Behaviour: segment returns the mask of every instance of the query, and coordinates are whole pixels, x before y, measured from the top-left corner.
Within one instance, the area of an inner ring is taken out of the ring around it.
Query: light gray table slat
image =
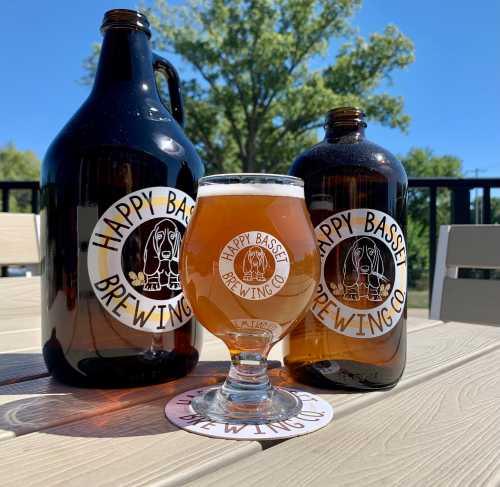
[[[476,487],[484,485],[498,485],[500,466],[500,376],[498,369],[500,350],[496,350],[412,387],[391,393],[383,400],[337,419],[331,424],[311,437],[296,438],[269,449],[263,455],[255,455],[223,468],[190,484],[194,486],[219,487],[239,485],[267,487],[279,481],[279,485],[324,486],[330,485],[341,486],[448,486],[455,485]]]
[[[0,332],[6,332],[26,330],[40,330],[41,326],[39,312],[38,314],[29,316],[25,316],[21,315],[17,317],[0,318]]]
[[[388,394],[399,389],[410,387],[421,381],[424,381],[449,369],[454,368],[482,354],[487,353],[500,347],[500,328],[484,325],[453,322],[445,323],[429,322],[426,326],[422,326],[409,331],[408,337],[407,364],[402,378],[396,387],[391,391],[380,391],[356,393],[340,393],[334,390],[330,391],[320,390],[327,400],[336,406],[337,415],[341,413],[350,411],[352,407],[362,407],[367,404],[381,400]],[[283,374],[281,385],[295,385],[287,375]],[[303,389],[318,392],[315,388],[299,385]]]
[[[0,386],[20,382],[28,381],[39,378],[48,376],[48,372],[41,353],[37,352],[23,351],[25,352],[12,353],[0,355]]]
[[[7,385],[0,387],[0,438],[8,438],[76,420],[165,396],[171,392],[171,388],[183,388],[183,379],[173,383],[134,389],[99,391],[88,389],[71,388],[57,383],[52,378],[46,378]],[[458,322],[420,329],[409,334],[408,364],[401,384],[435,373],[452,363],[467,359],[471,354],[478,353],[492,346],[500,346],[500,329],[481,325],[465,325]],[[191,375],[203,377],[212,376],[216,382],[222,380],[227,372],[228,362],[201,362]],[[374,397],[363,394],[338,394],[333,391],[329,395],[338,407],[351,402]],[[276,381],[282,385],[295,385],[284,370],[273,371]],[[220,341],[216,342],[222,351],[224,346]]]
[[[0,474],[7,471],[14,484],[31,485],[84,484],[90,476],[92,459],[97,458],[94,468],[100,468],[99,476],[93,477],[95,485],[178,485],[180,481],[193,479],[234,462],[234,455],[245,457],[262,449],[258,442],[240,443],[225,442],[218,453],[210,460],[209,443],[205,451],[206,441],[213,442],[214,447],[220,443],[183,432],[163,434],[165,426],[162,408],[168,396],[175,392],[166,390],[160,399],[107,413],[75,421],[77,414],[66,423],[12,439],[0,442]],[[499,328],[477,325],[447,324],[422,329],[412,334],[407,371],[399,386],[390,392],[367,394],[342,394],[325,392],[324,397],[336,407],[338,420],[385,403],[400,391],[411,390],[426,378],[440,379],[439,371],[450,373],[450,362],[457,369],[469,360],[491,353],[495,347],[500,348],[500,332]],[[44,406],[43,394],[23,395],[18,393],[6,397],[6,404],[0,407],[0,418],[16,417],[17,423],[4,423],[3,428],[7,432],[28,426],[31,420],[33,429],[37,428],[45,416],[50,417],[50,409]],[[65,404],[81,401],[75,408],[85,408],[85,415],[101,401],[78,398],[74,391],[61,396],[59,407],[52,410],[64,410]],[[183,390],[206,383],[209,378],[199,376],[178,381]],[[273,371],[276,382],[289,383],[284,370]],[[159,435],[144,439],[146,428],[156,429]],[[135,453],[142,449],[162,452],[159,456]],[[10,412],[18,396],[17,416]],[[278,446],[274,447],[257,456],[264,458]],[[317,433],[306,437],[316,444]],[[12,392],[23,384],[15,384],[10,387]],[[127,456],[129,448],[137,457]],[[16,464],[15,458],[22,458],[24,462]],[[51,420],[59,421],[54,413]],[[71,470],[66,466],[71,462]],[[184,459],[185,452],[190,452]],[[139,449],[134,447],[136,441]]]
[[[108,414],[104,414],[87,420],[56,427],[49,430],[0,443],[0,475],[2,487],[13,486],[85,486],[102,487],[155,485],[176,486],[183,482],[212,471],[227,463],[238,461],[260,450],[260,445],[255,442],[239,442],[196,437],[176,429],[163,417],[164,398]],[[189,380],[184,383],[189,387]]]
[[[35,276],[31,278],[18,277],[6,278],[0,278],[0,320],[25,317],[36,316],[40,314],[41,291],[40,280],[40,276]]]
[[[227,372],[228,363],[222,361],[200,362],[197,368],[187,377],[163,384],[125,389],[90,389],[70,387],[59,383],[50,377],[47,377],[0,386],[0,440],[7,439],[62,424],[68,423],[90,417],[98,416],[111,411],[115,411],[178,393],[206,382],[215,383],[222,381]]]
[[[0,361],[3,362],[8,361],[8,357],[2,357],[2,354],[11,353],[10,354],[27,351],[35,351],[40,352],[41,342],[41,333],[39,328],[35,329],[27,329],[15,331],[6,331],[0,332]]]
[[[40,316],[25,316],[21,315],[18,317],[0,318],[0,385],[20,381],[28,380],[48,373],[44,364],[40,349]],[[229,360],[229,354],[226,347],[222,345],[221,341],[213,335],[204,330],[204,341],[200,361]],[[408,330],[412,331],[423,327],[434,326],[440,322],[426,320],[421,318],[409,317],[408,322]],[[282,341],[271,350],[269,360],[282,360]],[[8,333],[2,335],[3,331]]]
[[[21,381],[24,381],[43,376],[48,374],[43,358],[40,351],[40,316],[20,316],[17,318],[0,318],[0,385]]]

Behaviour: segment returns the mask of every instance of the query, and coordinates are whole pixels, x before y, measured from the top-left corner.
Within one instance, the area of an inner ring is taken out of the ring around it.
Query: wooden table
[[[22,317],[1,317],[0,325],[0,486],[136,486],[170,486],[183,484],[209,486],[331,486],[402,485],[407,486],[500,485],[500,327],[409,318],[408,361],[404,376],[396,388],[387,392],[351,393],[315,390],[335,407],[335,419],[329,426],[313,434],[274,444],[246,441],[215,440],[178,430],[164,418],[163,407],[170,397],[188,389],[221,381],[227,369],[227,353],[220,341],[212,337],[207,338],[199,366],[186,378],[163,385],[121,390],[87,390],[62,386],[48,377],[40,353],[39,316],[29,315]],[[289,381],[284,369],[272,370],[273,380],[277,383]],[[272,356],[279,357],[279,349]]]

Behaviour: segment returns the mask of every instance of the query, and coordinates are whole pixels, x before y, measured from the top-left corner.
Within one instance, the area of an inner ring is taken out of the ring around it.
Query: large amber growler
[[[315,230],[322,263],[321,278],[316,297],[308,314],[285,341],[285,363],[294,377],[300,381],[322,387],[337,387],[361,389],[377,389],[392,387],[401,377],[406,362],[406,327],[407,259],[405,234],[407,178],[401,163],[388,151],[365,139],[364,131],[366,124],[361,110],[347,107],[329,111],[326,121],[326,135],[324,141],[303,153],[295,161],[289,173],[304,179],[306,201]]]
[[[102,27],[104,37],[94,85],[89,97],[52,143],[43,162],[41,181],[41,214],[43,354],[49,370],[55,378],[72,385],[109,387],[138,385],[161,382],[185,375],[196,365],[200,351],[201,333],[181,289],[178,264],[181,240],[193,209],[198,180],[204,173],[203,165],[183,130],[184,117],[178,76],[172,65],[151,52],[149,23],[141,13],[128,10],[113,10],[105,14]],[[169,111],[161,102],[155,82],[155,70],[164,75],[168,84],[170,99]]]

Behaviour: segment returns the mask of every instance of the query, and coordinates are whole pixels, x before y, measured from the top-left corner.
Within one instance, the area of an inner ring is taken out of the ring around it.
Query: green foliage
[[[491,223],[500,224],[500,198],[496,197],[493,198],[491,198]]]
[[[371,36],[368,42],[357,37],[352,44],[342,45],[333,62],[320,69],[312,69],[311,65],[319,56],[327,54],[332,41],[353,37],[349,19],[361,4],[360,0],[247,0],[191,2],[182,7],[169,7],[164,0],[158,0],[155,6],[147,12],[156,32],[156,48],[178,53],[193,67],[196,74],[186,85],[187,105],[192,122],[188,132],[198,146],[204,158],[215,171],[239,170],[284,172],[299,152],[316,142],[315,129],[322,125],[325,112],[332,107],[347,104],[366,106],[370,118],[392,126],[406,127],[408,119],[402,112],[402,102],[387,95],[373,95],[374,91],[393,69],[404,67],[413,61],[413,45],[395,27],[389,26],[384,33]],[[349,80],[351,87],[337,85],[338,78]]]
[[[10,143],[0,149],[0,181],[17,181],[21,180],[28,181],[38,180],[40,172],[40,162],[36,156],[32,151],[21,151],[17,149],[14,144]],[[24,190],[17,190],[11,192],[9,203],[11,212],[31,212],[31,195],[30,191]]]
[[[471,204],[471,208],[470,219],[471,223],[484,223],[482,218],[483,204],[483,199],[481,194],[477,197],[472,198]],[[490,203],[491,215],[491,219],[490,223],[495,224],[500,224],[500,198],[498,197],[491,196]],[[477,207],[477,213],[475,212]]]
[[[326,69],[325,74],[327,85],[336,93],[360,98],[354,102],[362,106],[368,117],[392,128],[399,128],[406,132],[411,118],[403,114],[403,99],[385,94],[373,94],[374,90],[384,81],[392,84],[391,74],[394,70],[403,69],[414,61],[413,43],[400,32],[396,26],[388,25],[385,29],[383,34],[376,33],[371,35],[368,41],[358,36],[353,43],[343,45],[337,56],[336,64]]]
[[[406,156],[401,156],[401,160],[409,177],[458,177],[462,176],[462,161],[454,155],[435,156],[431,148],[412,148]]]
[[[36,156],[32,151],[21,151],[17,149],[14,144],[10,143],[0,149],[0,180],[12,180],[16,181],[23,180],[38,180],[40,171],[40,162]]]
[[[407,242],[408,246],[408,261],[409,265],[408,276],[410,287],[423,287],[427,285],[429,265],[429,190],[412,189],[409,193],[408,200]],[[460,159],[452,155],[436,156],[430,148],[413,148],[404,156],[399,156],[409,177],[457,177],[462,175],[462,164]],[[436,199],[437,209],[437,225],[450,223],[450,196],[447,190],[439,190]]]
[[[98,43],[93,43],[91,47],[91,53],[88,57],[83,60],[82,66],[84,69],[86,74],[78,81],[84,85],[89,85],[93,83],[95,73],[100,53],[101,45]]]
[[[144,9],[153,27],[154,49],[179,54],[194,73],[191,79],[186,79],[186,71],[181,74],[185,80],[183,88],[188,118],[187,133],[212,171],[250,171],[285,172],[296,155],[317,142],[316,129],[322,126],[326,111],[336,106],[357,105],[364,108],[370,120],[406,131],[410,118],[403,112],[403,100],[381,91],[390,80],[392,73],[409,65],[414,59],[412,42],[393,25],[387,26],[384,31],[364,39],[356,35],[351,25],[352,16],[361,5],[361,0],[222,0],[190,1],[184,6],[170,7],[165,0],[157,0],[153,7]],[[96,47],[85,63],[88,83],[95,69]]]

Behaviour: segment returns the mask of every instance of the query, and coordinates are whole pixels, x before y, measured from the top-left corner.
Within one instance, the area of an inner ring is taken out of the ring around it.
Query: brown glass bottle
[[[44,159],[41,178],[42,320],[44,359],[54,378],[73,385],[107,387],[132,386],[166,381],[186,374],[197,364],[201,343],[201,331],[180,289],[178,270],[179,246],[196,197],[197,181],[204,173],[203,165],[183,130],[183,109],[177,73],[171,63],[151,53],[149,24],[143,14],[129,10],[113,10],[105,14],[102,29],[104,39],[94,85],[89,97],[52,143]],[[170,98],[170,111],[161,102],[155,83],[154,71],[160,71],[167,79]]]
[[[304,179],[306,201],[315,230],[322,261],[321,282],[310,312],[285,340],[285,363],[294,377],[299,381],[321,387],[367,389],[389,388],[397,383],[403,372],[406,359],[406,255],[405,232],[407,188],[407,176],[401,164],[389,151],[365,139],[364,130],[366,125],[362,111],[356,108],[345,107],[331,110],[326,117],[325,140],[298,156],[289,173]]]

